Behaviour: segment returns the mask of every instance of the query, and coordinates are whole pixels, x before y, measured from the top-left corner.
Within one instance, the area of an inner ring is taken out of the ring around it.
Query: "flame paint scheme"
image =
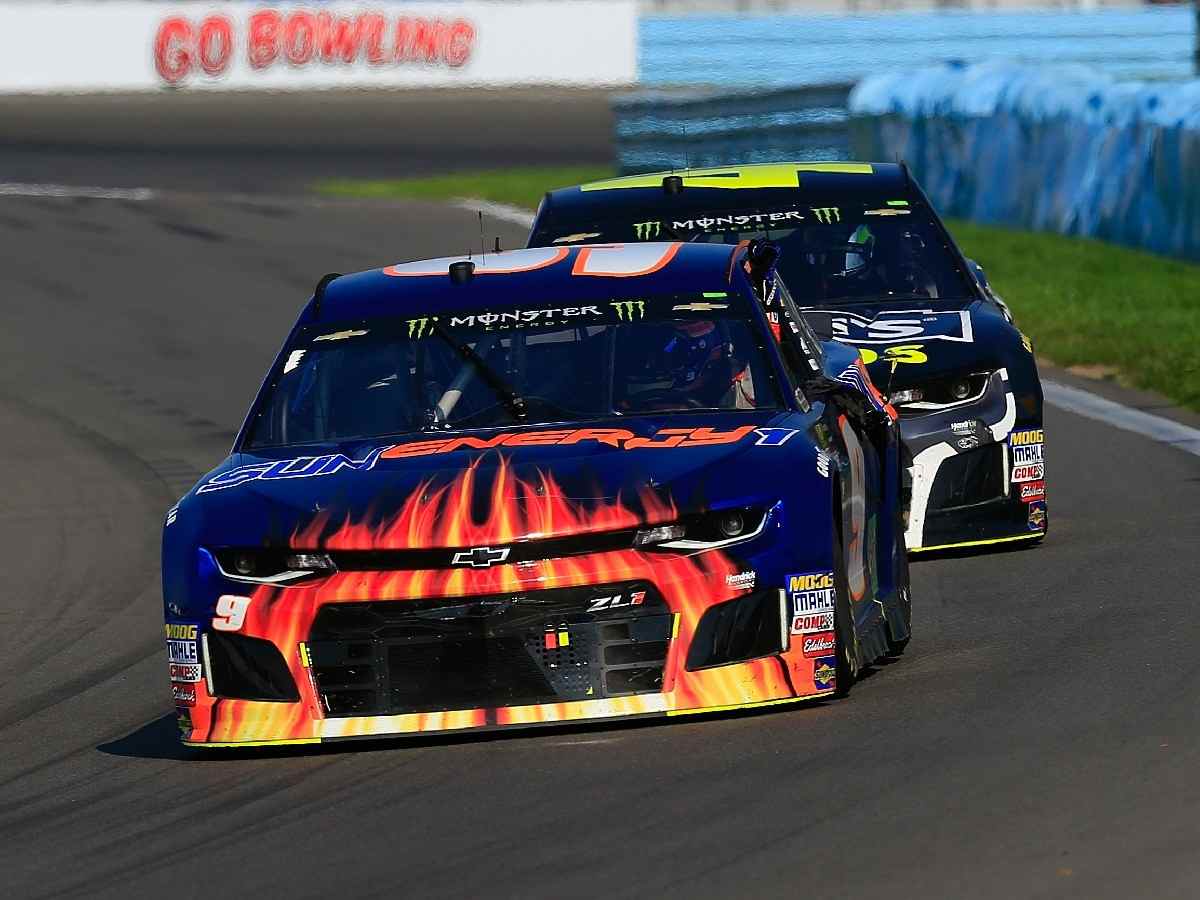
[[[746,247],[674,244],[604,247],[514,251],[476,261],[473,279],[454,284],[447,258],[338,277],[309,300],[247,417],[230,456],[170,510],[164,530],[163,585],[170,674],[182,739],[189,747],[248,746],[702,712],[819,698],[848,690],[859,669],[904,648],[910,633],[899,427],[853,349],[819,342],[784,309],[783,329],[747,273]],[[622,323],[637,298],[701,293],[724,301],[676,305],[673,309],[742,308],[769,372],[757,378],[761,399],[768,379],[780,387],[778,402],[737,409],[644,410],[579,421],[535,414],[491,427],[433,427],[363,440],[265,444],[255,436],[281,383],[301,373],[299,336],[316,334],[312,341],[353,341],[391,321],[407,335],[512,309],[515,323],[543,298],[554,299],[558,316],[594,308]]]
[[[545,197],[531,231],[529,246],[562,246],[582,232],[594,240],[630,241],[667,239],[733,243],[764,233],[781,246],[780,273],[817,332],[860,349],[875,382],[893,399],[900,414],[912,499],[906,538],[911,551],[947,550],[1013,542],[1038,543],[1047,531],[1041,387],[1031,342],[1018,330],[1006,305],[991,289],[980,267],[964,257],[906,168],[897,164],[812,162],[734,166],[637,175],[557,190]],[[897,233],[918,241],[925,273],[941,271],[906,294],[904,285],[856,277],[842,261],[866,262],[862,254],[873,247],[877,260],[898,246]],[[839,271],[818,273],[834,246],[828,234],[840,240]],[[674,178],[679,190],[664,190],[664,178]]]

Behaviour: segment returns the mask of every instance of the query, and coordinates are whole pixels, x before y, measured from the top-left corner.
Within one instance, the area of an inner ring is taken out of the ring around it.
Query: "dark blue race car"
[[[637,175],[557,190],[546,196],[532,229],[530,246],[566,246],[585,241],[676,240],[735,244],[748,239],[771,240],[779,250],[780,289],[790,292],[818,334],[857,348],[876,383],[899,412],[912,498],[906,524],[908,548],[923,551],[1038,543],[1048,530],[1043,449],[1042,391],[1031,341],[1018,330],[1006,305],[990,288],[981,268],[964,257],[925,196],[901,164],[798,162],[739,166]]]
[[[251,409],[230,456],[170,510],[164,532],[163,582],[170,675],[183,741],[198,746],[310,743],[344,738],[698,712],[809,699],[847,691],[861,667],[904,648],[910,633],[898,425],[853,348],[818,341],[774,281],[771,246],[690,245],[676,242],[519,250],[472,260],[437,259],[324,279],[301,314]]]

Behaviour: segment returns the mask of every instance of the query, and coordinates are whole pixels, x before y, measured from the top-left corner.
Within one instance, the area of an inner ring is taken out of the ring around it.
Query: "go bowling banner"
[[[349,3],[275,4],[239,2],[217,4],[118,2],[0,2],[0,93],[84,92],[171,89],[210,90],[272,90],[368,87],[513,86],[517,85],[620,86],[636,80],[637,0],[497,0],[493,2]]]

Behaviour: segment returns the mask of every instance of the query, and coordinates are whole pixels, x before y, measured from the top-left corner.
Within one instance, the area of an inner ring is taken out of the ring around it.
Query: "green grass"
[[[574,167],[527,168],[498,171],[487,171],[379,181],[344,179],[322,181],[315,185],[318,192],[332,195],[365,198],[398,198],[432,200],[443,200],[455,198],[472,198],[536,209],[545,191],[612,176],[612,168],[600,166],[578,166]]]
[[[952,221],[947,224],[965,253],[983,266],[994,289],[1008,302],[1020,328],[1034,340],[1036,354],[1061,366],[1097,366],[1115,370],[1121,382],[1158,392],[1193,410],[1200,410],[1200,266],[1096,241]]]
[[[1200,410],[1200,266],[1095,241],[952,221],[948,224],[965,253],[983,266],[994,288],[1009,304],[1021,329],[1033,339],[1039,357],[1065,367],[1088,366],[1114,373],[1124,383],[1156,391],[1191,409]],[[319,192],[343,196],[437,200],[470,197],[535,209],[545,190],[612,176],[611,169],[595,166],[492,171],[386,181],[333,180],[316,185]]]

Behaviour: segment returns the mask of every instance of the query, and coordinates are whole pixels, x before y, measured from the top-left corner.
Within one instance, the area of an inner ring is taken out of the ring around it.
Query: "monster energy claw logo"
[[[419,339],[423,337],[431,320],[429,318],[407,319],[408,333],[409,339]]]
[[[645,301],[639,300],[628,300],[626,301],[616,301],[610,302],[610,305],[615,308],[619,319],[623,321],[631,321],[645,317]]]
[[[836,207],[825,207],[823,208],[810,208],[820,223],[825,224],[831,224],[835,222],[840,222],[840,210]]]
[[[660,221],[646,221],[648,222],[634,223],[635,235],[638,240],[647,240],[653,237],[657,237],[661,234],[662,224]]]

